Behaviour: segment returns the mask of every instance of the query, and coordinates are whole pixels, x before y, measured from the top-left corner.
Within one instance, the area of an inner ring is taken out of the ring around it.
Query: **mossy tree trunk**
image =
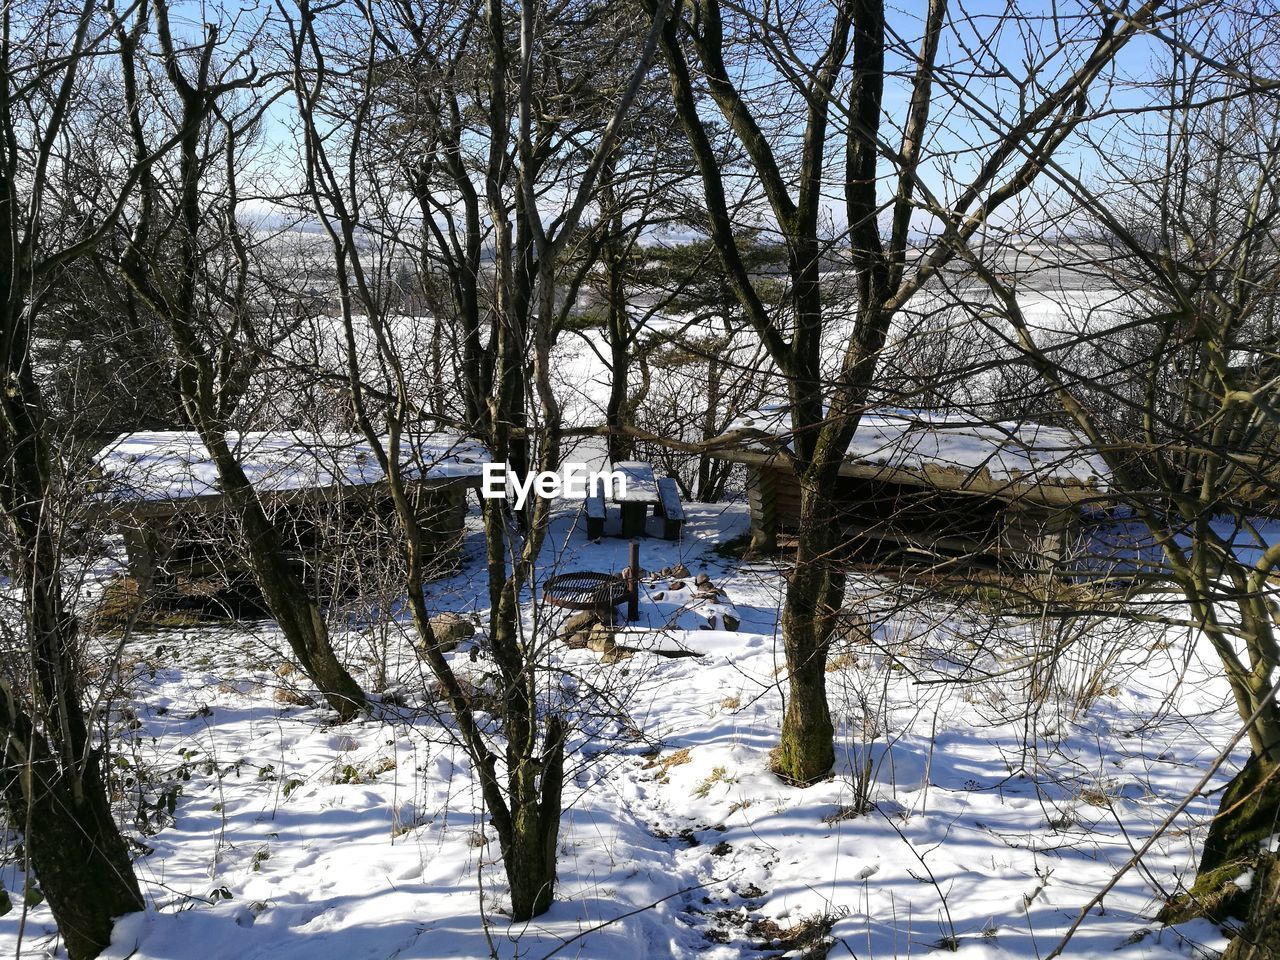
[[[1262,888],[1258,885],[1256,871],[1267,854],[1266,843],[1280,832],[1280,763],[1254,753],[1224,790],[1217,813],[1206,838],[1192,896],[1196,895],[1197,887],[1205,889],[1207,896],[1216,897],[1218,904],[1210,913],[1219,917],[1232,916],[1242,919],[1257,911]],[[1232,883],[1248,871],[1255,871],[1254,881],[1246,892]],[[1280,903],[1272,901],[1270,909],[1280,909]]]
[[[1151,4],[1124,18],[1102,17],[1093,51],[1065,76],[1031,67],[1025,83],[1039,95],[1015,121],[995,134],[988,156],[967,180],[950,181],[944,194],[956,198],[935,212],[948,233],[912,251],[911,226],[920,208],[918,170],[938,123],[930,121],[931,105],[948,85],[937,83],[942,35],[951,27],[947,0],[929,0],[914,61],[907,106],[898,120],[888,124],[882,107],[887,42],[899,43],[886,29],[886,5],[878,0],[831,3],[823,41],[809,46],[791,76],[803,77],[804,140],[784,162],[768,133],[775,104],[742,85],[725,55],[729,49],[739,58],[754,41],[716,0],[671,5],[644,0],[649,16],[663,24],[662,44],[674,106],[701,174],[708,230],[730,288],[787,386],[790,428],[779,454],[816,493],[812,505],[835,495],[835,467],[846,452],[863,412],[876,401],[874,386],[890,325],[907,304],[979,235],[994,212],[1031,187],[1078,122],[1075,111],[1107,64],[1154,16]],[[796,680],[778,757],[780,773],[799,783],[809,782],[833,749],[817,742],[830,726],[815,690],[826,648],[819,624],[824,605],[836,603],[839,583],[823,571],[824,550],[801,543],[787,591],[783,628],[788,664]],[[741,225],[705,103],[713,102],[760,184],[788,259],[785,309],[744,260]],[[822,232],[822,196],[844,194],[846,269],[823,270],[832,246]],[[856,313],[836,357],[831,356],[829,319],[842,311]],[[801,538],[824,535],[809,517],[801,521]],[[887,149],[883,139],[891,127],[901,129],[901,139]],[[886,157],[897,171],[884,195]],[[840,119],[838,137],[831,131],[832,107]],[[855,289],[846,299],[840,285],[848,281]]]
[[[1223,956],[1223,960],[1280,960],[1280,859],[1275,852],[1266,852],[1255,867],[1252,885],[1253,892],[1252,903],[1245,925],[1228,947]]]
[[[1212,296],[1178,296],[1170,309],[1147,319],[1165,340],[1146,361],[1152,370],[1179,368],[1190,371],[1170,393],[1148,388],[1127,414],[1144,422],[1147,432],[1140,443],[1109,426],[1115,410],[1099,411],[1076,384],[1092,382],[1041,346],[1012,286],[976,260],[969,261],[999,301],[1023,353],[1108,470],[1111,494],[1129,505],[1163,555],[1163,575],[1180,590],[1196,632],[1214,649],[1250,746],[1250,759],[1227,786],[1208,833],[1192,889],[1171,899],[1157,915],[1163,923],[1178,923],[1197,917],[1241,919],[1257,911],[1258,884],[1241,887],[1239,880],[1263,860],[1265,842],[1280,830],[1280,707],[1275,698],[1276,677],[1280,674],[1280,613],[1274,597],[1274,577],[1280,561],[1280,546],[1251,544],[1239,531],[1254,529],[1246,492],[1252,480],[1239,461],[1252,436],[1274,429],[1274,413],[1268,404],[1239,402],[1246,388],[1236,363],[1251,352],[1246,332],[1254,320],[1247,307]],[[1126,235],[1121,241],[1135,253],[1134,283],[1158,286],[1166,279],[1191,275],[1202,261],[1246,275],[1256,268],[1257,237],[1230,218],[1210,225],[1221,237],[1209,248],[1192,247],[1157,266],[1154,284],[1145,246]],[[1174,139],[1168,169],[1182,169],[1186,156],[1234,155],[1235,146]],[[1182,198],[1170,210],[1194,209],[1202,194]],[[1178,439],[1174,452],[1156,454],[1168,435]],[[1200,220],[1177,221],[1179,229],[1205,229]],[[1195,179],[1177,175],[1178,189],[1193,183]],[[1259,183],[1271,183],[1270,170],[1260,174]]]
[[[1259,898],[1266,896],[1258,882],[1257,872],[1268,856],[1266,843],[1280,831],[1280,765],[1253,753],[1245,765],[1226,786],[1205,841],[1195,880],[1190,890],[1168,903],[1160,912],[1159,919],[1165,923],[1180,923],[1196,917],[1206,917],[1220,923],[1252,917],[1259,909]],[[1280,902],[1272,901],[1268,909],[1280,911]],[[1253,883],[1242,884],[1243,878],[1253,872]]]
[[[545,913],[553,902],[557,869],[557,852],[564,780],[565,732],[561,718],[552,714],[546,721],[542,738],[543,752],[535,763],[526,762],[517,782],[513,777],[509,789],[514,807],[514,816],[509,836],[503,844],[505,867],[511,891],[512,920],[522,922]]]
[[[41,396],[27,362],[12,370],[1,358],[4,384],[0,430],[0,505],[12,550],[13,575],[23,594],[24,620],[13,626],[22,638],[11,650],[12,661],[0,675],[0,783],[10,826],[22,834],[31,868],[48,902],[72,960],[94,958],[109,944],[115,918],[145,907],[127,847],[112,814],[103,780],[101,752],[93,743],[82,705],[81,665],[77,624],[67,609],[62,592],[57,531],[61,526],[60,512],[51,495],[58,486],[44,433]],[[19,306],[7,316],[6,339],[18,349],[3,356],[26,357],[31,317]],[[11,685],[21,677],[24,689]]]
[[[807,483],[802,489],[801,524],[794,567],[789,575],[782,621],[783,640],[788,670],[788,699],[774,765],[780,776],[799,785],[812,784],[829,773],[834,763],[834,733],[826,691],[826,667],[834,617],[843,602],[844,576],[830,552],[836,542],[827,498],[818,487]]]
[[[804,488],[796,561],[788,581],[782,623],[790,695],[774,764],[779,775],[796,784],[809,784],[830,772],[834,759],[834,734],[824,686],[831,611],[841,603],[844,583],[829,554],[836,537],[827,521],[839,466],[866,403],[892,311],[881,309],[889,292],[889,262],[882,247],[877,219],[876,177],[885,38],[883,3],[835,4],[824,49],[804,69],[811,74],[801,167],[798,173],[786,173],[723,58],[726,36],[719,2],[699,5],[700,29],[689,29],[678,5],[670,15],[654,0],[645,3],[651,17],[664,16],[662,39],[674,106],[702,176],[711,237],[739,306],[787,382],[792,433],[787,455]],[[717,151],[699,105],[686,44],[696,57],[717,107],[738,138],[763,184],[786,245],[789,324],[785,330],[771,311],[744,260]],[[825,329],[820,203],[835,90],[843,88],[840,97],[855,119],[847,125],[844,188],[854,269],[859,283],[857,317],[834,381],[825,373],[823,336]],[[912,127],[920,127],[927,112],[929,78],[922,74],[912,110]],[[755,530],[753,550],[769,549],[770,532],[763,525]],[[935,39],[939,25],[931,9],[929,35]],[[923,60],[933,56],[927,40]],[[909,206],[910,189],[899,200]]]
[[[49,905],[71,960],[85,960],[95,957],[110,944],[115,918],[145,908],[126,844],[113,817],[102,780],[100,751],[93,748],[78,769],[69,771],[44,738],[19,712],[10,709],[0,723],[5,728],[6,748],[2,772],[7,813],[11,823],[21,831],[34,878]]]

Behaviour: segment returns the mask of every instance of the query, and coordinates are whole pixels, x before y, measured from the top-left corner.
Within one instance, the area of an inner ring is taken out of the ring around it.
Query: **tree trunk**
[[[491,609],[490,622],[490,648],[499,669],[504,695],[502,716],[506,740],[507,798],[488,800],[510,886],[513,920],[522,922],[544,913],[553,902],[564,765],[565,724],[556,714],[546,718],[541,751],[538,755],[537,668],[526,653],[518,630],[520,578],[516,575],[536,552],[546,528],[547,506],[539,499],[531,510],[531,539],[525,546],[531,552],[517,562],[517,572],[507,576],[505,518],[501,501],[484,502]]]
[[[610,316],[611,378],[610,392],[607,402],[605,414],[606,425],[609,429],[607,438],[608,452],[611,462],[631,460],[634,455],[634,438],[625,433],[625,428],[632,426],[634,418],[629,401],[629,375],[631,360],[629,349],[620,331],[615,328],[615,320]]]
[[[545,722],[545,752],[540,763],[530,768],[527,776],[512,776],[513,831],[504,860],[511,891],[512,919],[516,922],[523,922],[545,913],[553,903],[564,769],[564,728],[560,717],[553,715]],[[533,776],[536,768],[540,768],[540,776]]]
[[[114,917],[144,908],[126,845],[113,818],[101,775],[99,752],[91,747],[88,727],[82,712],[74,619],[68,614],[61,591],[54,517],[48,497],[55,481],[42,430],[42,399],[29,365],[6,372],[0,431],[0,503],[14,547],[15,578],[22,586],[31,668],[31,707],[23,707],[5,681],[0,689],[0,741],[4,741],[0,776],[12,827],[22,831],[30,860],[72,960],[95,957],[109,943]],[[25,335],[27,317],[13,319]]]
[[[1196,917],[1206,917],[1220,923],[1232,918],[1243,920],[1256,910],[1261,888],[1256,874],[1252,885],[1242,890],[1237,881],[1250,870],[1258,870],[1268,840],[1280,830],[1280,764],[1264,761],[1254,754],[1224,790],[1217,813],[1206,838],[1195,882],[1190,891],[1166,904],[1158,918],[1167,924],[1180,923]]]
[[[707,391],[702,424],[702,441],[709,441],[719,434],[717,421],[721,408],[721,385],[722,365],[716,358],[712,357],[707,360]],[[718,500],[722,492],[722,484],[713,483],[713,478],[716,474],[719,461],[713,459],[709,453],[705,452],[699,455],[695,497],[698,501],[706,503]],[[728,346],[727,339],[724,346]]]
[[[366,708],[366,699],[362,690],[334,654],[323,615],[287,562],[276,529],[264,512],[237,462],[233,468],[218,470],[240,522],[246,550],[256,583],[305,674],[316,686],[343,723],[352,720]]]
[[[782,623],[784,648],[789,675],[789,695],[779,744],[774,757],[774,770],[785,779],[799,785],[809,785],[827,776],[834,764],[834,733],[826,693],[826,668],[828,648],[837,613],[843,601],[845,580],[829,552],[834,545],[829,503],[816,483],[803,483],[800,526],[795,565],[788,580]]]
[[[1245,928],[1231,943],[1223,955],[1223,960],[1280,960],[1280,864],[1280,860],[1274,852],[1266,852],[1255,869],[1252,885],[1252,902]]]
[[[35,877],[51,909],[71,960],[90,960],[109,945],[115,918],[145,908],[125,842],[114,820],[101,778],[99,752],[92,750],[78,777],[63,770],[37,733],[21,744],[29,759],[6,758],[6,800],[11,824],[22,827],[25,845]]]
[[[616,175],[616,157],[611,155],[602,167],[601,204],[606,213],[601,222],[607,224],[601,255],[606,280],[607,312],[606,326],[610,349],[610,392],[605,409],[605,423],[608,428],[607,443],[610,460],[614,462],[630,460],[634,455],[635,438],[625,434],[624,429],[634,425],[634,407],[630,402],[629,385],[632,362],[631,349],[633,344],[628,314],[627,291],[627,262],[620,203],[616,195],[613,182]]]

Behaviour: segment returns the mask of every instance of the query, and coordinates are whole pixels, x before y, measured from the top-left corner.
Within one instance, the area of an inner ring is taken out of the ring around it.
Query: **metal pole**
[[[639,540],[633,539],[629,546],[629,582],[627,619],[630,623],[638,620],[639,581]]]

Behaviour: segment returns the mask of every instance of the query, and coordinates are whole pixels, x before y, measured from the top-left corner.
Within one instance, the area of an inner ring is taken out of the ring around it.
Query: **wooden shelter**
[[[863,556],[913,556],[934,561],[952,559],[1038,570],[1059,563],[1085,509],[1107,503],[1106,471],[1100,461],[1084,452],[1078,439],[1068,430],[1027,423],[981,423],[914,410],[890,410],[865,413],[840,468],[832,522],[840,525],[848,553]],[[714,456],[746,465],[754,550],[774,551],[795,533],[800,515],[801,487],[787,455],[791,439],[790,417],[783,405],[750,412],[731,425]]]
[[[248,576],[248,563],[237,534],[233,511],[220,485],[216,468],[198,435],[184,430],[123,434],[96,454],[93,487],[96,518],[119,531],[125,541],[129,570],[141,591],[214,592]],[[278,530],[286,552],[307,573],[349,580],[371,564],[401,555],[394,512],[383,471],[364,437],[349,434],[278,431],[228,434],[228,440],[266,512]],[[462,541],[467,490],[480,487],[483,465],[491,459],[483,446],[453,435],[434,433],[403,438],[401,452],[402,471],[427,538],[425,562],[438,573],[454,567]]]

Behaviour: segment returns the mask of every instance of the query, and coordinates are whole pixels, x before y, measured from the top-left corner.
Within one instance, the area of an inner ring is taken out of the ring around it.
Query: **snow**
[[[1025,283],[1018,290],[1018,301],[1033,332],[1046,343],[1112,328],[1143,306],[1138,294],[1104,287],[1081,289],[1040,289]],[[566,426],[589,426],[602,424],[612,381],[606,359],[610,353],[603,331],[589,328],[559,339],[554,347],[552,375]],[[977,343],[991,356],[1009,351],[1003,330],[993,330],[966,311],[956,309],[954,291],[927,288],[916,294],[895,318],[890,334],[890,354],[898,338],[930,329],[937,337]],[[759,369],[769,377],[770,398],[779,401],[786,396],[786,380],[767,357],[757,334],[748,325],[740,325],[718,349],[718,356],[731,367],[744,372]],[[725,338],[725,329],[716,321],[673,313],[653,316],[644,327],[647,333],[676,339]],[[825,379],[834,380],[853,329],[854,315],[828,316],[821,353],[828,367],[824,369]],[[682,380],[677,374],[671,385],[685,405],[700,395],[695,380]],[[991,381],[999,371],[978,366],[968,376],[974,386]],[[991,300],[986,287],[962,291],[970,305]]]
[[[641,540],[641,567],[654,572],[681,563],[719,586],[740,630],[712,629],[711,611],[668,577],[647,582],[640,627],[664,631],[659,646],[702,654],[671,659],[641,652],[620,659],[550,643],[559,698],[578,722],[566,786],[556,903],[548,914],[521,925],[505,917],[505,879],[469,763],[411,648],[407,621],[356,608],[329,611],[335,640],[366,686],[388,675],[377,716],[336,728],[299,674],[281,675],[283,640],[270,622],[135,633],[126,643],[124,693],[109,713],[118,756],[152,786],[125,791],[129,805],[167,785],[181,788],[172,819],[161,817],[137,862],[149,909],[121,921],[106,956],[115,960],[325,960],[458,957],[700,958],[742,960],[799,950],[778,935],[818,915],[832,922],[833,956],[900,957],[929,953],[953,935],[968,960],[1044,957],[1086,903],[1189,792],[1237,722],[1209,648],[1195,633],[1099,618],[1071,645],[1040,635],[1035,623],[1002,619],[870,576],[853,577],[851,590],[875,616],[872,642],[839,641],[828,676],[839,754],[833,777],[805,790],[787,786],[769,771],[787,688],[778,625],[784,570],[774,563],[738,563],[713,549],[748,528],[743,506],[690,504],[682,541]],[[1196,845],[1218,799],[1211,792],[1197,798],[1082,925],[1066,955],[1131,960],[1201,956],[1225,943],[1217,929],[1199,922],[1161,930],[1151,920],[1162,895],[1195,874]],[[586,542],[577,505],[567,505],[554,521],[538,581],[558,570],[618,571],[628,562],[626,541]],[[454,610],[486,621],[483,537],[472,514],[463,570],[427,591],[431,610]],[[35,958],[56,947],[50,913],[42,903],[28,914],[21,955]],[[479,685],[493,668],[481,645],[449,654],[455,668]],[[1057,665],[1038,697],[1021,665],[1046,646],[1057,650]],[[0,951],[15,956],[21,907],[0,918]],[[11,862],[0,873],[9,891],[22,890],[22,876]],[[866,773],[867,812],[850,813]],[[545,630],[527,605],[526,628]]]
[[[261,492],[375,483],[386,479],[373,450],[361,435],[331,432],[273,431],[227,433],[227,441],[253,487]],[[217,470],[205,446],[195,431],[155,431],[123,434],[96,454],[94,462],[108,482],[108,495],[116,499],[154,501],[217,495],[222,491]],[[433,433],[403,438],[400,457],[407,478],[420,479],[479,478],[490,457],[481,445],[453,434]]]
[[[1086,445],[1070,430],[1031,423],[981,423],[919,410],[899,409],[864,412],[847,450],[847,460],[908,470],[921,470],[931,465],[986,474],[996,481],[1013,481],[1024,478],[1084,484],[1105,491],[1108,472],[1100,458],[1086,451]],[[792,429],[787,406],[776,403],[744,414],[732,423],[728,432],[749,431],[776,438],[788,438]]]
[[[650,504],[659,502],[659,497],[652,467],[647,463],[636,461],[620,461],[613,464],[612,469],[625,478],[625,495],[615,498],[629,503],[643,503]]]
[[[1141,573],[1168,576],[1170,567],[1162,547],[1144,523],[1123,507],[1104,512],[1085,514],[1084,541],[1073,562],[1095,571],[1121,575]],[[1268,552],[1280,543],[1280,519],[1261,517],[1241,518],[1221,515],[1210,518],[1207,526],[1224,548],[1232,551],[1238,561],[1248,566],[1265,563]],[[1193,523],[1172,515],[1165,520],[1175,544],[1189,555],[1193,544]]]

